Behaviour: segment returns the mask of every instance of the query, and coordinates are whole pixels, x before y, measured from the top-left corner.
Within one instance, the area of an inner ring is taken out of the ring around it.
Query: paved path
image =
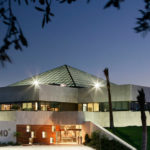
[[[12,146],[0,147],[0,150],[95,150],[91,148],[86,146],[80,145],[54,145],[46,146],[38,145],[36,146]]]

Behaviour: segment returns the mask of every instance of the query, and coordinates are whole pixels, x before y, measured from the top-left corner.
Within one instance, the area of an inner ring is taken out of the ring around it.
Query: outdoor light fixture
[[[33,83],[33,85],[38,86],[39,86],[39,81],[38,80],[34,80]]]
[[[64,83],[60,84],[61,87],[66,87],[66,84],[62,84]]]
[[[94,84],[94,86],[96,89],[100,88],[100,84],[101,83],[97,82]]]
[[[95,88],[98,89],[101,87],[103,87],[103,84],[100,82],[95,82],[94,85]]]

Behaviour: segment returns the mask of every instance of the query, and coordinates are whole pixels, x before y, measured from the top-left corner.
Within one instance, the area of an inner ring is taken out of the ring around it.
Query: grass
[[[113,132],[116,135],[125,141],[133,146],[139,150],[141,149],[142,137],[142,127],[132,126],[128,127],[116,127],[114,131]],[[147,139],[148,145],[148,146],[147,150],[150,150],[150,126],[148,127],[147,128],[148,132],[147,136],[148,134],[148,141]],[[109,128],[107,128],[108,130],[112,132]]]

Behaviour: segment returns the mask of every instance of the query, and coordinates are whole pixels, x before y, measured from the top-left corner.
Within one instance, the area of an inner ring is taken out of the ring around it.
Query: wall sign
[[[0,137],[7,137],[8,135],[8,130],[6,129],[4,130],[0,130]]]

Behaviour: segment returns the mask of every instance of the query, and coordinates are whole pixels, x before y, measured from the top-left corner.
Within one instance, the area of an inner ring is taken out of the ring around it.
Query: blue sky
[[[144,37],[140,34],[136,34],[133,29],[136,21],[135,18],[140,16],[138,9],[143,8],[143,3],[139,0],[135,0],[131,2],[126,0],[122,5],[120,10],[116,10],[115,8],[103,9],[104,3],[107,0],[93,0],[90,4],[86,4],[86,1],[80,0],[79,1],[70,5],[64,4],[53,3],[52,10],[55,15],[52,19],[52,22],[47,25],[42,30],[41,25],[42,15],[34,9],[32,5],[30,7],[22,6],[20,7],[14,6],[14,11],[19,20],[25,35],[29,42],[29,48],[24,48],[23,52],[14,51],[12,47],[9,53],[13,61],[13,64],[6,64],[5,68],[0,68],[0,86],[4,86],[26,78],[32,75],[43,72],[61,65],[67,64],[74,67],[78,68],[87,72],[104,78],[103,69],[107,66],[110,70],[110,78],[112,82],[120,84],[135,84],[147,86],[150,86],[150,33]],[[1,27],[1,33],[3,30]]]

